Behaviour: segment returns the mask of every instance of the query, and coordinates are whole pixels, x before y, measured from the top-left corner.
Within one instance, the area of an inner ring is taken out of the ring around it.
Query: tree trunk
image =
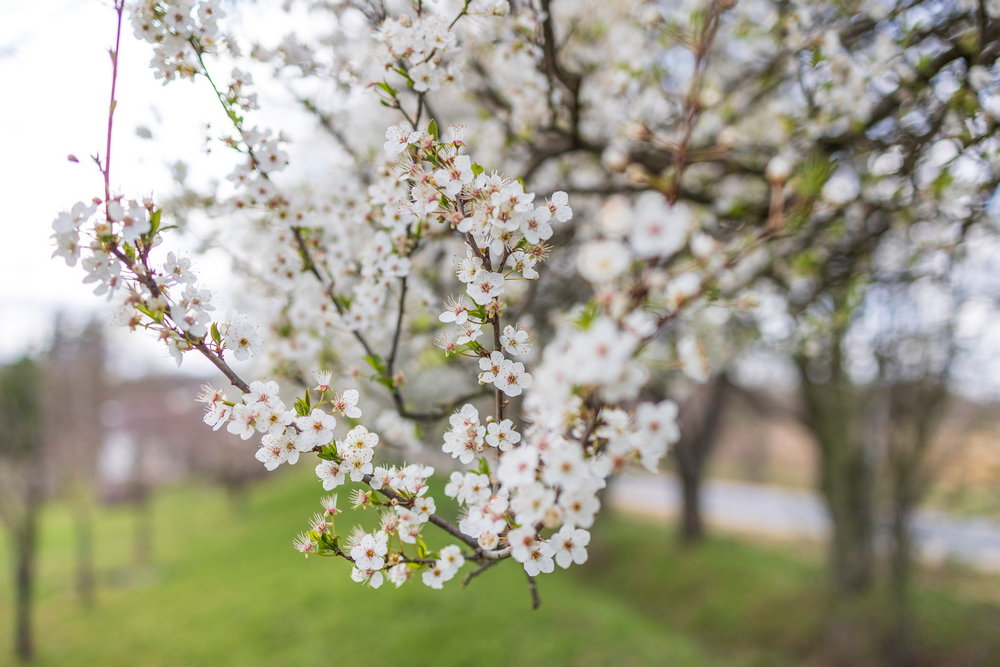
[[[14,547],[15,561],[14,565],[15,603],[14,639],[16,656],[23,662],[29,662],[34,656],[34,642],[32,622],[34,582],[34,565],[37,535],[37,519],[35,507],[30,506],[25,508],[25,515],[22,525],[17,529],[11,531]]]
[[[865,448],[847,438],[838,443],[832,443],[820,460],[822,481],[821,488],[830,517],[832,534],[830,553],[830,564],[835,592],[842,597],[855,597],[871,588],[874,569],[874,514],[871,471]]]
[[[912,511],[906,502],[901,503],[894,499],[895,506],[891,522],[891,552],[889,565],[890,573],[889,590],[892,618],[890,642],[893,663],[899,665],[910,665],[915,663],[913,648],[911,606],[909,597],[913,558],[912,542],[909,528]]]
[[[75,579],[77,595],[82,606],[88,610],[93,608],[95,600],[95,582],[93,548],[93,525],[91,505],[88,499],[83,499],[77,506],[74,513],[75,545]]]
[[[802,357],[797,358],[801,392],[805,409],[803,420],[818,444],[819,487],[831,521],[831,537],[829,547],[830,571],[834,595],[841,600],[854,599],[871,589],[874,572],[874,462],[870,451],[871,435],[866,429],[868,416],[866,396],[853,385],[843,370],[841,348],[843,331],[836,331],[830,355],[819,369],[811,368],[812,361]]]
[[[704,538],[704,526],[700,496],[702,476],[701,474],[687,475],[682,471],[679,477],[681,482],[682,500],[682,506],[680,530],[680,540],[685,543],[696,543]]]
[[[936,377],[930,374],[921,381],[908,383],[898,381],[888,387],[888,461],[890,509],[889,596],[892,618],[889,640],[890,656],[895,665],[915,665],[917,650],[910,596],[915,558],[914,545],[910,530],[914,512],[932,480],[933,472],[925,467],[925,459],[930,448],[933,435],[948,399],[947,384],[944,377]]]
[[[152,561],[153,539],[153,532],[151,512],[151,501],[148,487],[142,486],[133,502],[133,514],[134,518],[133,529],[133,550],[136,566],[148,566]]]
[[[708,461],[718,438],[723,416],[729,396],[729,380],[724,372],[714,377],[707,386],[705,391],[698,394],[685,407],[685,411],[694,410],[695,417],[682,416],[681,439],[675,446],[674,451],[681,488],[681,519],[679,529],[679,538],[683,543],[692,544],[703,539],[705,532],[701,501],[701,487]]]
[[[153,485],[147,480],[151,479],[147,474],[147,448],[146,443],[140,440],[137,444],[136,456],[132,482],[133,536],[133,549],[135,565],[141,567],[151,564],[154,545],[154,529],[152,517],[152,497]]]
[[[34,653],[34,637],[32,624],[38,525],[41,508],[45,498],[45,451],[49,442],[42,429],[41,407],[42,401],[41,375],[37,365],[26,358],[0,369],[0,460],[0,471],[5,473],[0,486],[0,516],[7,526],[11,544],[14,605],[13,616],[13,646],[16,657],[25,662],[32,660]]]

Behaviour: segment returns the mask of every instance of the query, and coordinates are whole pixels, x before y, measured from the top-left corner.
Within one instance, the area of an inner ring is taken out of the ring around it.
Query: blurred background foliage
[[[12,576],[0,579],[0,654],[31,653],[43,665],[276,665],[371,661],[396,664],[558,664],[601,665],[883,664],[895,660],[898,611],[884,545],[875,552],[873,585],[845,600],[838,592],[820,541],[700,513],[696,534],[682,512],[634,513],[634,503],[611,501],[618,508],[597,524],[588,564],[541,580],[542,608],[532,613],[520,570],[501,567],[469,582],[434,591],[418,586],[373,591],[350,582],[344,563],[302,558],[290,548],[290,530],[317,502],[319,486],[307,466],[263,477],[236,440],[205,429],[192,396],[194,379],[181,377],[118,381],[102,370],[103,347],[100,326],[62,323],[47,355],[6,365],[1,376],[3,515],[9,536],[0,555]],[[707,485],[735,480],[791,490],[809,487],[815,452],[807,431],[757,393],[726,384],[706,387],[685,411],[689,439],[706,416],[715,425]],[[1000,652],[1000,574],[951,560],[921,563],[907,594],[908,658],[914,664],[990,664]],[[947,439],[969,438],[978,443],[941,475],[940,493],[928,497],[930,505],[956,514],[995,517],[995,476],[986,460],[997,444],[994,412],[963,402],[951,413]],[[712,391],[729,395],[720,412],[705,415]],[[42,396],[58,395],[62,410],[40,410]]]

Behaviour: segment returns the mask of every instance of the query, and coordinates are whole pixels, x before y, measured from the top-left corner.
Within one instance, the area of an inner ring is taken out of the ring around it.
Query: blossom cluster
[[[96,197],[91,204],[78,202],[54,219],[52,237],[57,247],[53,254],[72,266],[79,260],[85,272],[84,283],[94,283],[94,293],[116,299],[115,320],[133,329],[142,328],[156,332],[180,365],[184,351],[210,344],[220,353],[230,348],[238,360],[253,353],[259,341],[258,333],[243,316],[234,313],[225,321],[213,322],[211,313],[214,309],[212,292],[200,287],[190,259],[170,250],[161,261],[153,261],[153,249],[160,243],[159,230],[162,212],[151,201],[112,197],[105,200]]]
[[[150,63],[155,75],[165,81],[192,76],[199,71],[198,58],[201,51],[214,53],[223,37],[218,22],[226,16],[219,0],[142,0],[131,5],[131,20],[135,36],[154,45],[154,55]]]
[[[527,3],[482,0],[417,3],[303,3],[314,15],[316,36],[288,35],[245,51],[221,29],[218,1],[146,0],[132,6],[135,33],[153,46],[156,77],[207,79],[233,129],[222,141],[238,157],[225,183],[205,193],[189,189],[166,205],[106,191],[60,215],[53,225],[56,254],[83,267],[86,282],[118,299],[121,322],[155,332],[177,357],[192,351],[206,356],[241,393],[234,401],[217,389],[205,390],[206,424],[258,442],[257,458],[270,470],[315,453],[317,485],[349,496],[352,510],[379,513],[376,529],[335,527],[336,501],[328,498],[294,545],[301,553],[349,560],[354,580],[374,587],[416,579],[435,589],[455,579],[463,567],[513,559],[532,577],[584,562],[602,491],[613,475],[634,464],[654,473],[678,436],[678,405],[649,391],[681,378],[706,381],[717,332],[756,302],[742,287],[769,273],[795,294],[810,294],[837,245],[884,219],[963,220],[975,214],[995,183],[998,69],[968,49],[978,28],[969,3],[952,3],[933,19],[918,6],[860,3],[857,15],[828,4],[793,2],[779,12],[768,2],[656,3],[633,0]],[[213,319],[219,299],[200,286],[189,258],[157,247],[164,238],[163,214],[180,224],[186,208],[241,223],[227,226],[221,247],[235,258],[251,312]],[[269,65],[331,140],[331,177],[314,168],[306,180],[288,168],[301,148],[281,131],[252,124],[262,63]],[[435,470],[423,463],[424,448],[439,448],[449,457],[442,492],[460,506],[455,515],[438,509]],[[253,375],[274,380],[244,382],[228,362],[253,360]],[[303,379],[315,367],[330,369],[309,389]],[[766,243],[789,255],[775,262],[762,249]],[[443,532],[449,545],[433,550],[433,530]],[[886,252],[902,265],[920,258]]]
[[[453,28],[457,20],[465,15],[502,16],[509,12],[508,0],[469,0],[457,17],[450,21],[432,12],[420,13],[416,16],[406,14],[384,20],[375,36],[377,47],[375,58],[380,70],[372,76],[385,92],[396,95],[392,84],[404,83],[418,93],[437,91],[445,83],[456,78],[456,65],[454,57],[461,49],[458,37]]]
[[[393,72],[405,78],[415,91],[422,92],[436,90],[453,75],[447,62],[448,57],[458,49],[458,42],[455,33],[450,30],[447,23],[434,15],[412,18],[407,14],[397,19],[390,18],[381,25],[380,38],[384,48],[383,65],[386,72]]]
[[[261,444],[255,456],[270,471],[284,463],[297,464],[300,453],[322,448],[332,441],[337,422],[333,415],[316,406],[307,412],[309,403],[295,405],[299,412],[287,409],[279,394],[279,387],[276,381],[252,381],[238,404],[228,400],[224,391],[205,385],[198,399],[207,404],[203,422],[217,430],[225,424],[228,432],[246,440],[261,433]],[[348,463],[348,470],[354,476],[370,472],[371,451],[367,444],[375,445],[378,438],[360,426],[352,430],[345,439],[341,454]],[[319,394],[322,400],[318,405],[329,403],[331,411],[339,412],[348,416],[360,416],[360,410],[356,406],[359,396],[358,391],[350,388],[337,397],[327,399],[328,386]]]
[[[471,376],[495,398],[494,414],[482,416],[476,404],[467,401],[450,418],[442,449],[468,469],[453,473],[444,491],[463,508],[456,526],[439,516],[430,488],[434,469],[423,464],[393,465],[376,460],[381,437],[362,423],[357,389],[334,393],[331,372],[323,373],[289,405],[277,380],[243,382],[226,361],[247,359],[260,345],[260,333],[243,314],[212,322],[212,294],[199,287],[190,260],[171,251],[159,265],[150,258],[161,239],[160,212],[153,204],[108,196],[92,205],[79,204],[53,223],[58,254],[72,264],[82,255],[87,281],[98,282],[98,291],[113,293],[127,285],[122,305],[132,326],[156,330],[176,355],[194,350],[208,357],[241,392],[237,400],[208,385],[198,397],[205,405],[205,423],[244,439],[260,438],[256,458],[270,471],[314,452],[321,459],[314,472],[325,491],[352,484],[351,505],[356,509],[379,508],[379,530],[342,535],[335,527],[336,499],[328,499],[293,545],[304,554],[339,556],[352,562],[352,579],[378,588],[386,577],[399,586],[419,570],[423,583],[435,589],[454,578],[468,559],[482,564],[513,557],[531,577],[585,561],[589,534],[607,476],[628,458],[653,468],[677,434],[670,405],[640,405],[634,419],[624,403],[637,397],[629,360],[640,347],[637,340],[611,351],[605,328],[621,334],[617,320],[608,317],[583,327],[575,352],[581,359],[572,375],[552,368],[552,351],[544,351],[538,384],[547,388],[562,382],[548,409],[561,413],[558,423],[536,408],[525,423],[515,399],[531,409],[535,375],[524,366],[531,360],[532,342],[528,328],[505,320],[518,281],[535,281],[557,227],[574,218],[566,192],[556,191],[543,201],[517,180],[484,170],[467,155],[459,128],[443,141],[437,125],[396,124],[385,132],[384,152],[391,165],[369,186],[363,235],[340,237],[314,225],[316,203],[284,189],[274,178],[290,161],[281,134],[245,126],[240,114],[255,108],[251,75],[235,69],[228,92],[218,94],[238,136],[227,141],[246,156],[227,179],[236,188],[225,205],[232,212],[257,211],[274,241],[265,257],[272,283],[300,295],[312,293],[301,281],[310,275],[324,281],[328,327],[349,330],[366,351],[379,383],[398,393],[400,383],[385,360],[373,355],[366,334],[388,311],[388,288],[403,280],[421,286],[412,266],[416,251],[432,241],[454,249],[453,277],[464,293],[447,299],[438,318],[446,327],[437,338],[448,353],[473,359]],[[161,77],[209,75],[203,57],[219,37],[214,3],[151,2],[136,6],[132,21],[143,38],[157,45],[155,60]],[[449,74],[445,59],[458,51],[453,26],[430,14],[384,22],[381,34],[396,72],[408,78],[416,93],[430,92]],[[428,552],[423,531],[433,522],[461,542]],[[503,14],[503,3],[468,3],[463,11]],[[636,243],[665,250],[649,224]],[[628,378],[625,392],[608,389],[622,374]]]

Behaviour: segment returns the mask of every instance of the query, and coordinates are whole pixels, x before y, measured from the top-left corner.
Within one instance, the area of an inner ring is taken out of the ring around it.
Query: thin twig
[[[720,17],[730,4],[729,0],[711,0],[704,26],[698,40],[695,55],[694,69],[685,103],[685,110],[682,122],[681,138],[675,151],[676,168],[666,193],[668,201],[672,204],[676,202],[683,174],[689,162],[690,143],[702,109],[701,98],[705,72],[710,51],[719,27]]]
[[[110,193],[111,153],[113,130],[113,119],[117,104],[116,95],[118,72],[118,59],[120,48],[120,40],[123,18],[124,0],[118,0],[115,5],[115,11],[117,15],[116,37],[114,50],[110,54],[112,62],[112,76],[106,138],[106,147],[103,165],[101,169],[104,181],[105,207],[106,219],[110,222],[109,204],[111,197]]]
[[[499,560],[492,560],[484,563],[475,570],[471,571],[463,580],[461,584],[462,588],[467,587],[471,580],[482,573],[500,562]]]
[[[537,610],[540,606],[541,602],[538,591],[536,578],[530,575],[526,575],[527,580],[532,602],[532,609]]]
[[[394,366],[396,359],[401,333],[405,309],[405,301],[407,293],[408,283],[408,277],[405,276],[400,279],[400,291],[394,331],[390,351],[386,362],[387,374],[391,379],[394,374]]]

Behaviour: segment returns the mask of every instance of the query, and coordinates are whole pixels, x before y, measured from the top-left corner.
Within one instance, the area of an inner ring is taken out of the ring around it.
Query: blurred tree
[[[934,478],[933,472],[925,465],[934,434],[949,399],[947,379],[942,373],[929,371],[914,379],[890,378],[886,391],[888,431],[886,468],[889,506],[889,564],[890,572],[889,587],[894,615],[892,643],[895,654],[902,661],[913,662],[911,582],[915,554],[911,532],[913,514]]]
[[[932,273],[923,265],[918,272],[908,265],[904,275],[884,273],[871,291],[876,293],[872,301],[878,304],[879,333],[872,346],[877,368],[878,403],[870,409],[882,412],[879,424],[884,452],[882,472],[888,529],[888,581],[894,615],[891,643],[897,661],[914,662],[910,591],[915,552],[911,534],[912,516],[934,480],[939,466],[929,465],[928,457],[955,383],[955,367],[961,356],[963,341],[958,329],[963,307],[986,295],[977,294],[981,286],[970,290],[969,275],[963,275],[963,248],[950,248]]]
[[[788,224],[799,232],[787,241],[771,246],[771,260],[760,274],[785,315],[772,310],[761,318],[763,327],[786,321],[783,333],[771,336],[795,359],[803,408],[802,420],[817,442],[819,455],[818,483],[832,522],[830,562],[834,591],[846,599],[867,592],[874,581],[878,476],[881,461],[877,385],[872,382],[872,360],[856,345],[884,301],[873,301],[872,285],[887,282],[916,285],[946,250],[962,245],[973,227],[995,228],[995,221],[986,208],[998,185],[996,163],[991,161],[994,115],[983,107],[981,67],[992,64],[1000,50],[1000,24],[982,9],[972,10],[964,3],[929,2],[900,4],[880,18],[830,4],[817,6],[812,19],[827,21],[823,40],[798,53],[798,92],[806,102],[800,121],[808,131],[794,135],[788,149],[800,157],[789,184],[794,199],[813,204],[789,211]],[[871,71],[874,85],[861,85],[854,70],[865,48],[876,48],[901,35],[905,68],[894,73]],[[836,109],[849,101],[848,90],[856,92],[857,111],[849,124],[835,121]],[[895,421],[922,432],[925,414],[895,410]],[[784,178],[784,170],[772,169],[772,178]],[[750,210],[766,208],[762,199]],[[871,350],[871,333],[864,347]]]
[[[36,572],[35,567],[39,517],[45,496],[46,441],[43,436],[42,419],[42,380],[40,367],[34,360],[26,358],[0,368],[0,515],[8,530],[13,558],[14,620],[14,647],[17,658],[29,661],[34,655],[34,640],[32,624],[32,610]]]
[[[45,427],[52,449],[60,464],[57,472],[60,486],[66,490],[66,499],[70,505],[74,535],[75,585],[81,604],[88,609],[94,604],[97,579],[95,572],[93,548],[93,520],[97,475],[96,465],[103,442],[100,408],[106,397],[106,383],[104,379],[104,338],[101,323],[92,320],[80,331],[73,331],[64,318],[56,317],[55,335],[45,366],[45,384],[52,392],[60,397],[62,409],[47,416]]]
[[[879,204],[857,202],[798,266],[797,276],[781,283],[797,339],[795,359],[803,408],[801,419],[818,444],[818,484],[831,518],[830,564],[835,593],[844,601],[859,597],[873,589],[884,518],[888,528],[888,567],[893,619],[889,646],[893,661],[909,665],[916,649],[910,629],[909,592],[914,553],[910,533],[914,511],[937,471],[925,464],[934,433],[948,399],[963,348],[957,332],[964,304],[996,294],[994,252],[997,230],[983,196],[997,189],[995,172],[979,182],[956,216],[945,208],[950,202],[923,200],[900,210],[887,210]],[[927,167],[919,147],[908,163]]]
[[[673,451],[682,492],[681,512],[679,532],[682,541],[689,543],[698,542],[704,535],[704,524],[701,499],[701,490],[707,464],[714,449],[724,422],[724,417],[731,395],[731,385],[727,373],[723,371],[717,374],[690,396],[680,408],[681,436]]]
[[[874,571],[874,529],[875,513],[874,498],[873,443],[866,428],[864,404],[870,399],[864,390],[853,385],[843,364],[843,343],[846,332],[845,314],[847,295],[838,290],[834,297],[836,322],[829,330],[820,354],[809,356],[799,353],[795,359],[799,373],[800,391],[804,406],[803,423],[813,435],[819,448],[818,485],[828,510],[831,522],[830,565],[835,590],[841,595],[850,596],[868,590],[872,583]],[[822,341],[816,335],[809,340],[813,345]]]

